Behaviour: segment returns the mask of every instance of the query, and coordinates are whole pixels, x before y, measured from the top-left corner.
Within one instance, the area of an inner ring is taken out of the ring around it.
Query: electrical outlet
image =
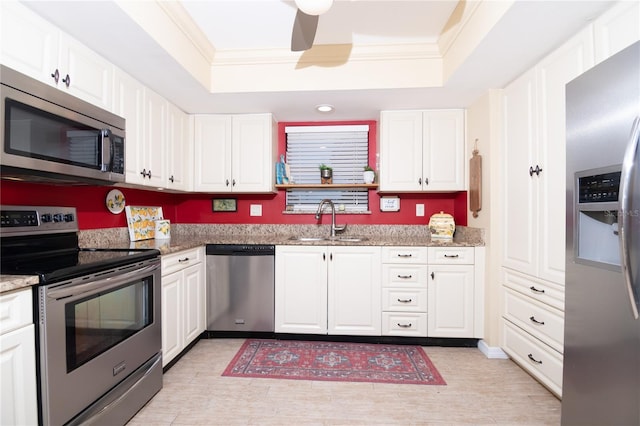
[[[251,204],[250,207],[250,216],[262,216],[262,205],[260,204]]]
[[[417,217],[421,217],[425,215],[424,204],[416,204],[416,215]]]

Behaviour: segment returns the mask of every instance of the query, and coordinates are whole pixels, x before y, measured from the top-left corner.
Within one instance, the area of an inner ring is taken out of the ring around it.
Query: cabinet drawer
[[[427,277],[428,269],[427,265],[406,265],[384,264],[382,266],[382,287],[416,287],[427,288]]]
[[[559,352],[563,353],[564,325],[564,318],[562,312],[549,306],[536,301],[527,296],[507,288],[505,288],[504,307],[504,317],[552,347]]]
[[[426,337],[427,335],[427,313],[409,313],[387,312],[382,312],[382,334],[385,335],[403,336]]]
[[[32,288],[28,288],[0,295],[0,334],[2,334],[15,330],[33,323],[32,304]]]
[[[522,274],[503,267],[503,282],[505,286],[510,288],[530,297],[535,300],[552,306],[560,311],[564,311],[564,287],[553,283],[536,279],[527,275]]]
[[[563,359],[562,355],[513,324],[506,320],[503,320],[503,348],[506,353],[523,368],[535,377],[559,397],[561,397],[562,389]]]
[[[428,258],[429,264],[474,264],[474,247],[428,247]]]
[[[202,262],[204,258],[204,247],[200,247],[182,251],[168,255],[161,256],[162,275],[164,275],[179,271],[189,266]]]
[[[382,263],[404,263],[427,264],[428,252],[427,247],[414,247],[416,246],[400,247],[382,247]]]
[[[427,289],[413,289],[409,288],[405,289],[395,288],[382,288],[382,307],[383,311],[419,312],[427,312]]]

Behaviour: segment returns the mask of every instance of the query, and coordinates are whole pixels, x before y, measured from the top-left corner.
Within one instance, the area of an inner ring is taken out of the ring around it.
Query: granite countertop
[[[309,241],[291,240],[292,236],[319,237],[328,237],[330,228],[326,225],[196,225],[172,225],[170,239],[154,239],[132,242],[129,239],[127,228],[118,228],[81,231],[79,237],[80,247],[105,248],[146,248],[157,249],[164,255],[210,244],[252,244],[275,245],[358,246],[424,246],[467,247],[484,246],[483,230],[477,228],[457,227],[452,243],[431,241],[427,226],[376,225],[356,225],[348,227],[347,231],[339,236],[350,237],[361,237],[363,241],[341,241],[337,239],[328,239],[317,241]],[[38,283],[38,276],[0,275],[0,293],[11,291],[31,286]]]

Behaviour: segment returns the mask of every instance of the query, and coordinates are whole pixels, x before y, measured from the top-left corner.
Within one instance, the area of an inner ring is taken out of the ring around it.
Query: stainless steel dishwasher
[[[206,246],[206,273],[208,297],[207,302],[207,331],[266,332],[274,332],[275,245],[227,245],[211,244]]]

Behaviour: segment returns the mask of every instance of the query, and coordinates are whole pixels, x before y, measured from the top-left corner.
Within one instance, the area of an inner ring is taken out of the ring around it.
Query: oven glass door
[[[121,287],[104,292],[100,292],[65,304],[67,372],[71,372],[97,356],[130,337],[153,323],[153,284],[151,276],[129,283]]]

